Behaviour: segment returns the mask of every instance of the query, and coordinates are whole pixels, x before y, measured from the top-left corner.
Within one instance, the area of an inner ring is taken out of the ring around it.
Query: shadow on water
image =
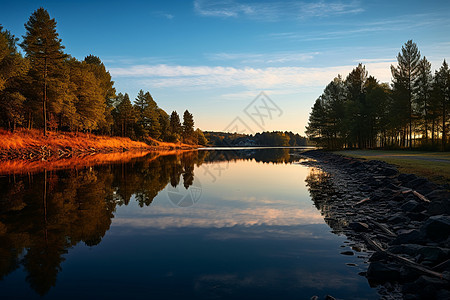
[[[26,274],[26,280],[32,289],[44,296],[56,283],[58,274],[61,270],[61,265],[70,249],[82,242],[91,247],[99,244],[109,229],[117,207],[128,205],[133,195],[140,207],[150,206],[153,200],[166,186],[190,188],[194,181],[194,168],[210,162],[240,160],[253,160],[266,163],[290,163],[294,161],[289,149],[277,149],[270,151],[254,151],[250,150],[228,151],[195,151],[159,156],[152,154],[123,161],[115,161],[104,164],[70,165],[71,169],[41,169],[37,166],[25,171],[11,170],[11,174],[0,176],[0,281],[17,269],[22,268]]]

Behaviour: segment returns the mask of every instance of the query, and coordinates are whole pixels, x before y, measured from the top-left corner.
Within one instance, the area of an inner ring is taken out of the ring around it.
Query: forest
[[[319,146],[331,149],[354,148],[414,149],[433,150],[449,150],[448,141],[448,127],[450,99],[450,71],[445,58],[439,69],[432,73],[431,64],[424,55],[422,58],[417,45],[410,39],[402,47],[397,57],[397,65],[391,65],[392,83],[380,83],[374,76],[370,76],[364,65],[360,64],[350,72],[345,79],[340,74],[330,82],[315,102],[310,114],[306,132],[307,136]]]
[[[120,136],[145,141],[148,137],[158,140],[170,142],[181,142],[193,144],[207,144],[200,129],[194,130],[194,117],[187,109],[184,113],[182,123],[178,113],[174,110],[170,115],[160,108],[149,92],[140,91],[133,102],[128,94],[116,93],[110,73],[106,69],[99,57],[90,54],[80,61],[64,52],[65,48],[56,30],[56,22],[45,9],[40,8],[34,11],[25,25],[26,32],[21,43],[11,32],[0,26],[0,126],[14,132],[17,128],[42,129],[45,136],[48,131],[93,133],[112,136]],[[18,49],[18,45],[23,51],[23,56]]]
[[[306,138],[301,136],[297,133],[276,131],[270,132],[263,132],[254,134],[250,134],[219,132],[205,131],[204,135],[211,145],[216,146],[280,146],[278,147],[287,146],[307,146],[308,142]]]

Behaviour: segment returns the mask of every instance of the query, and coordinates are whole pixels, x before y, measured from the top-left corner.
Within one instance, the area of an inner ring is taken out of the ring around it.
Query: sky
[[[175,109],[180,115],[187,109],[194,115],[195,125],[202,130],[235,131],[246,133],[279,130],[304,134],[311,108],[327,84],[340,74],[344,77],[360,63],[381,82],[391,82],[390,65],[396,64],[396,57],[403,44],[411,39],[417,44],[422,55],[431,61],[433,69],[438,69],[444,59],[450,60],[450,1],[381,0],[377,1],[289,1],[210,0],[123,1],[105,0],[50,1],[30,0],[0,1],[0,23],[20,39],[25,32],[24,25],[36,8],[44,7],[57,22],[57,30],[67,53],[80,60],[89,54],[98,55],[112,75],[117,92],[128,93],[133,100],[140,89],[150,92],[159,106],[169,113]]]

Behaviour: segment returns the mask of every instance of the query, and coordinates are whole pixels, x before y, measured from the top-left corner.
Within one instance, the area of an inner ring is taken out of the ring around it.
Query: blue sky
[[[391,78],[389,66],[396,63],[396,56],[405,42],[410,39],[417,43],[421,53],[431,61],[434,69],[439,67],[444,58],[450,59],[450,1],[273,1],[222,0],[134,1],[0,1],[0,23],[19,38],[24,34],[24,24],[35,9],[43,6],[57,22],[57,30],[68,53],[81,60],[90,53],[99,56],[111,72],[117,92],[127,92],[133,100],[140,89],[150,91],[159,106],[169,112],[176,110],[181,113],[187,108],[192,112],[197,126],[203,130],[225,130],[235,120],[240,120],[239,130],[249,133],[263,130],[286,130],[303,133],[311,107],[326,85],[338,74],[345,76],[360,62],[365,64],[368,71],[382,82],[389,82]],[[279,109],[276,114],[266,110],[264,124],[256,122],[245,108],[252,104],[265,111],[260,98],[252,102],[263,90],[270,99],[270,103]]]

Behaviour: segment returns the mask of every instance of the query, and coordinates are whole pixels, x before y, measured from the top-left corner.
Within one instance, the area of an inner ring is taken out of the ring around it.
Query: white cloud
[[[359,1],[322,1],[313,3],[293,1],[277,1],[258,3],[248,1],[226,0],[215,0],[211,1],[199,0],[194,0],[194,9],[196,13],[203,16],[228,18],[245,17],[259,20],[270,21],[280,20],[286,18],[295,18],[324,17],[328,16],[360,13],[365,10],[360,6]]]
[[[298,89],[308,87],[324,86],[328,83],[336,76],[340,73],[344,78],[356,65],[348,65],[320,68],[290,67],[271,67],[259,68],[245,67],[241,68],[217,66],[213,67],[209,66],[195,66],[163,65],[138,65],[122,68],[110,68],[111,74],[115,77],[139,78],[140,82],[153,87],[173,87],[196,88],[200,87],[213,89],[235,87],[244,87],[248,89],[266,90],[271,89]],[[366,67],[370,75],[374,75],[377,79],[384,82],[390,81],[390,69],[391,61],[383,62],[367,62]]]
[[[317,52],[300,53],[294,52],[277,52],[275,53],[222,53],[206,54],[207,58],[211,60],[232,61],[238,61],[243,64],[269,64],[276,63],[280,64],[284,63],[301,62],[311,61],[316,56],[321,53]]]

